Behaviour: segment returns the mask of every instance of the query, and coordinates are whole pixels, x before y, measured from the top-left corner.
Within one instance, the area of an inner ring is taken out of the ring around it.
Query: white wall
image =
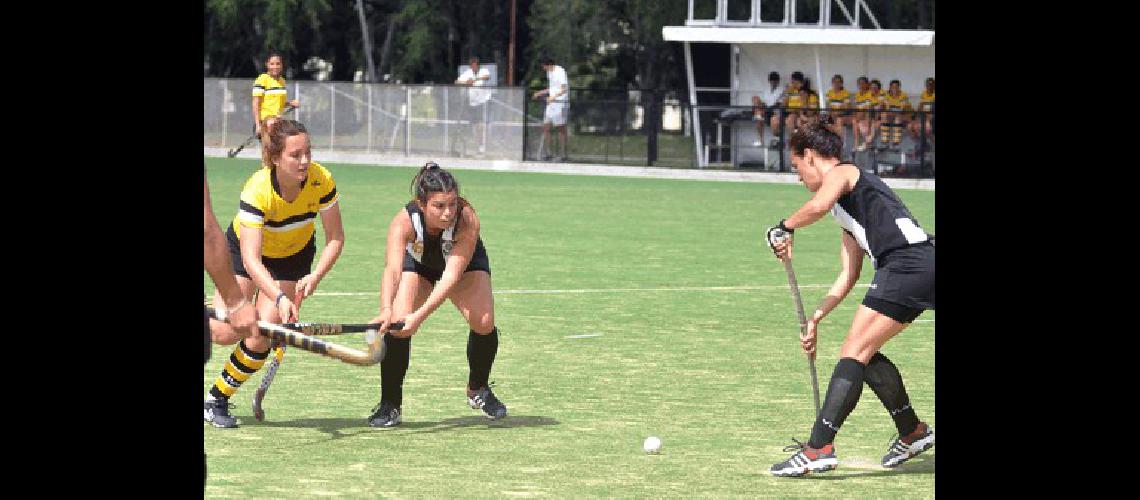
[[[806,77],[811,79],[813,88],[820,92],[821,99],[829,88],[832,75],[839,74],[843,76],[845,88],[854,92],[857,88],[855,80],[860,76],[866,76],[870,79],[878,78],[883,84],[884,92],[892,79],[900,79],[903,91],[911,97],[912,104],[917,105],[926,78],[935,76],[934,47],[880,46],[816,46],[820,56],[820,75],[824,81],[817,81],[813,45],[765,44],[742,44],[740,48],[736,74],[733,79],[733,86],[736,90],[731,101],[733,105],[751,105],[751,97],[758,89],[768,85],[767,76],[770,71],[777,71],[781,77],[781,84],[787,84],[793,71],[802,71]]]

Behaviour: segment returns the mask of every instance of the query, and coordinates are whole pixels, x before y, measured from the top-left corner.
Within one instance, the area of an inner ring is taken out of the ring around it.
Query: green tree
[[[205,52],[205,62],[210,66],[212,75],[246,77],[254,76],[262,70],[263,60],[269,51],[279,51],[285,56],[287,68],[298,69],[303,61],[296,61],[299,41],[312,41],[314,33],[319,33],[322,19],[331,10],[327,0],[204,0],[206,29]]]

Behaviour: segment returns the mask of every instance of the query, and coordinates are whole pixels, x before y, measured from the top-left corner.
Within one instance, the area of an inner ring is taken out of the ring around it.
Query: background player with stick
[[[806,353],[815,353],[817,326],[843,299],[858,281],[864,252],[870,257],[876,270],[874,281],[856,313],[840,352],[840,359],[833,373],[822,406],[807,443],[792,446],[800,449],[786,461],[773,465],[770,471],[776,476],[795,476],[834,469],[838,464],[833,443],[837,431],[858,402],[864,381],[872,388],[894,420],[900,436],[893,443],[881,463],[886,467],[896,466],[934,445],[934,431],[919,420],[911,405],[897,367],[879,350],[886,342],[906,328],[924,309],[935,309],[934,244],[895,193],[876,176],[840,159],[843,143],[826,119],[809,122],[791,137],[791,158],[801,181],[815,195],[797,211],[767,232],[767,241],[779,259],[791,259],[794,230],[812,224],[831,211],[842,228],[841,273],[809,321],[801,345]]]

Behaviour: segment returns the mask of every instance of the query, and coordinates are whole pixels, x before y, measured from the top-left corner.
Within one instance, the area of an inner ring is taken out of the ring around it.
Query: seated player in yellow
[[[871,142],[875,131],[872,125],[872,119],[870,114],[874,101],[868,77],[860,76],[857,80],[857,90],[853,97],[853,101],[856,111],[853,118],[856,151],[864,151]]]
[[[888,90],[882,97],[883,108],[886,112],[882,113],[881,122],[881,141],[885,144],[889,143],[891,147],[896,148],[900,146],[902,138],[902,130],[910,119],[909,112],[913,110],[907,94],[901,90],[901,83],[899,79],[890,80]]]
[[[247,181],[240,195],[239,210],[227,232],[228,245],[233,263],[233,272],[246,298],[255,302],[260,319],[273,323],[297,320],[297,301],[311,295],[339,257],[344,245],[344,235],[339,207],[339,196],[331,172],[312,160],[309,135],[303,125],[293,120],[280,119],[267,128],[263,159],[265,166],[256,171]],[[240,341],[206,396],[204,419],[216,427],[235,428],[239,422],[229,412],[229,398],[265,363],[271,344],[270,338],[258,335]],[[315,269],[310,272],[316,252],[315,221],[319,214],[326,241]],[[224,311],[220,296],[214,295],[215,310]]]
[[[833,87],[826,92],[828,114],[833,118],[834,122],[833,131],[842,138],[845,138],[844,125],[851,125],[854,129],[854,118],[850,110],[852,95],[850,91],[844,88],[844,83],[842,75],[836,74],[831,81]]]
[[[787,123],[788,129],[794,131],[799,117],[801,108],[807,105],[807,101],[806,94],[802,91],[804,82],[804,76],[801,71],[796,71],[791,74],[791,79],[780,101],[780,105],[781,113],[772,116],[770,125],[774,135],[778,138],[780,137],[781,123],[783,121]]]
[[[507,416],[507,408],[491,390],[488,380],[498,350],[499,336],[495,321],[489,259],[480,236],[480,222],[473,208],[460,194],[459,184],[451,173],[428,161],[412,181],[413,199],[395,215],[390,224],[387,237],[386,258],[380,293],[380,314],[369,323],[380,324],[387,350],[381,365],[381,398],[368,420],[369,426],[384,428],[394,427],[402,422],[402,388],[409,362],[411,337],[423,322],[448,298],[455,305],[470,327],[467,343],[467,357],[470,371],[466,391],[468,405],[493,420]],[[388,324],[399,321],[405,322],[404,330],[388,332]]]
[[[282,55],[273,51],[266,60],[266,72],[258,76],[253,85],[252,94],[252,108],[256,134],[260,137],[266,122],[274,120],[290,107],[297,107],[301,104],[296,99],[289,101],[287,97],[287,90],[283,74],[284,64]]]
[[[925,87],[920,97],[919,106],[919,110],[923,112],[917,119],[911,120],[908,125],[908,129],[912,137],[917,141],[920,139],[920,132],[925,120],[925,133],[927,140],[933,141],[934,137],[933,126],[933,115],[935,99],[935,79],[929,76],[925,81]]]

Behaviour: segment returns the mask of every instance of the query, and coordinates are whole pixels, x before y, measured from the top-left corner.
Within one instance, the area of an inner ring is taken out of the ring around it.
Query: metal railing
[[[705,136],[701,153],[710,167],[783,172],[792,172],[788,140],[792,132],[788,118],[829,113],[849,119],[858,115],[862,131],[857,139],[853,124],[844,122],[842,131],[843,145],[842,158],[876,174],[900,177],[934,178],[936,158],[934,143],[934,110],[863,110],[855,109],[833,110],[772,108],[771,114],[763,113],[758,116],[750,106],[696,106]],[[759,135],[757,122],[764,119],[763,136]],[[773,132],[772,117],[778,121],[778,130]]]

